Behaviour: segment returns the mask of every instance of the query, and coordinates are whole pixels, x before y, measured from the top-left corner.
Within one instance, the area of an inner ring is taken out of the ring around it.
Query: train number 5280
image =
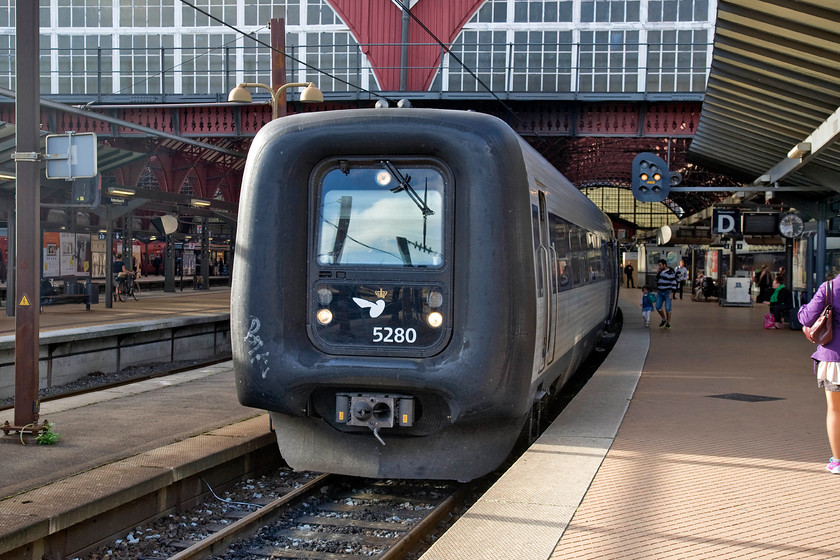
[[[411,344],[415,342],[417,338],[417,331],[413,328],[409,328],[373,327],[373,343],[396,343],[398,344],[407,343]]]

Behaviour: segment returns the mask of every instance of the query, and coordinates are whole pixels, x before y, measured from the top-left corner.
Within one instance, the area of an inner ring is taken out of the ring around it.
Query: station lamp
[[[271,96],[272,120],[279,118],[279,97],[288,87],[301,87],[306,88],[301,92],[300,101],[306,103],[321,103],[324,101],[323,94],[311,81],[307,83],[288,83],[279,87],[276,91],[267,85],[260,83],[241,83],[231,90],[228,97],[228,102],[243,103],[251,103],[253,100],[250,92],[245,88],[261,88],[267,90]]]

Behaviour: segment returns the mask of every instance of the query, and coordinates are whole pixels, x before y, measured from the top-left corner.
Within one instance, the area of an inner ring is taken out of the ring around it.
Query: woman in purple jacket
[[[819,386],[825,389],[827,404],[826,425],[832,456],[826,468],[832,473],[840,474],[840,314],[835,313],[833,325],[833,332],[837,334],[828,345],[818,345],[816,351],[811,355],[814,361]],[[830,281],[822,284],[810,302],[799,309],[798,318],[801,324],[805,326],[812,326],[825,307],[829,286],[831,286],[832,302],[840,301],[840,281]]]

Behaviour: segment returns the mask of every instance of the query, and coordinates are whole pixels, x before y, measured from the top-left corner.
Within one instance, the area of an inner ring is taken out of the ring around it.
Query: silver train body
[[[295,115],[274,121],[258,133],[249,153],[242,187],[231,308],[234,361],[240,402],[270,412],[283,458],[294,468],[373,477],[469,480],[490,472],[504,461],[537,407],[552,398],[594,346],[615,312],[618,284],[616,245],[610,220],[504,122],[480,113],[419,109],[364,109]]]

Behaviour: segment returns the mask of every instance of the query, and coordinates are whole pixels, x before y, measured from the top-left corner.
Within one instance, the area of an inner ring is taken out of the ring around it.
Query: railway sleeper
[[[269,558],[273,560],[370,560],[372,556],[360,554],[329,553],[321,551],[293,550],[280,550],[264,548],[251,548],[246,551],[255,556]]]
[[[302,524],[341,527],[349,527],[367,530],[377,530],[406,531],[410,529],[410,525],[406,526],[396,522],[384,522],[345,518],[309,516],[298,517],[298,522]]]
[[[399,536],[386,537],[358,533],[346,533],[340,532],[320,531],[313,529],[286,529],[274,535],[280,539],[285,539],[289,541],[322,546],[329,544],[340,546],[346,544],[351,544],[358,545],[363,544],[378,547],[384,547],[389,546],[406,531],[399,531]]]
[[[387,517],[393,515],[394,510],[393,506],[370,504],[363,504],[364,512],[361,511],[360,505],[334,504],[321,504],[317,506],[317,512],[324,512],[371,515],[381,515]],[[416,511],[404,512],[403,515],[407,515],[402,519],[412,521],[415,517],[421,517],[426,513],[420,510]],[[410,518],[407,513],[413,514]]]

